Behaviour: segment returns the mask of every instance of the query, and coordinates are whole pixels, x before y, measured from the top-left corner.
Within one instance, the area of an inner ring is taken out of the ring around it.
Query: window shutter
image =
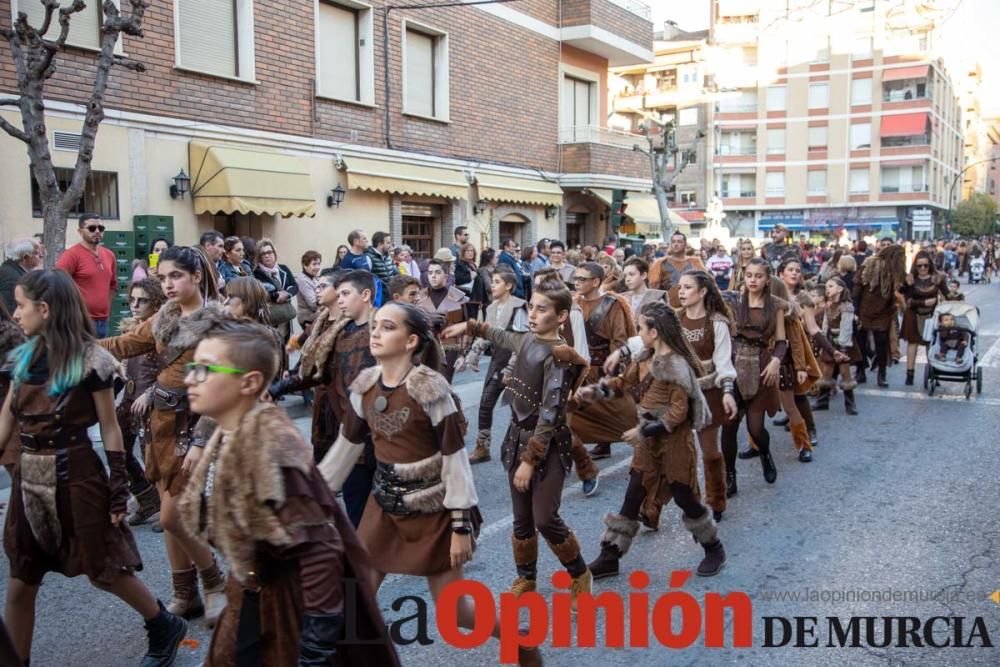
[[[320,91],[321,95],[347,100],[359,100],[358,75],[358,54],[357,11],[352,9],[321,1],[319,8],[319,71]]]
[[[851,193],[861,193],[868,192],[869,188],[869,171],[866,167],[861,169],[850,169],[850,185],[849,189]]]
[[[428,116],[434,116],[434,38],[428,35],[411,30],[406,31],[406,72],[407,112]]]
[[[174,0],[178,3],[179,27],[178,25],[180,51],[179,62],[182,67],[219,75],[236,77],[238,73],[235,34],[235,17],[233,0]]]
[[[872,100],[872,79],[868,78],[866,79],[853,79],[851,83],[851,105],[864,105],[871,104]]]
[[[575,80],[575,115],[574,124],[577,126],[587,126],[591,125],[591,83],[579,80]]]
[[[70,18],[70,29],[67,40],[69,45],[96,49],[100,47],[100,2],[91,0],[83,11],[73,14]],[[28,15],[29,23],[38,30],[44,21],[45,11],[40,0],[19,0],[17,10]],[[59,36],[58,9],[53,16],[46,38],[54,40]],[[69,0],[63,0],[61,6],[68,6],[73,3]]]
[[[870,147],[871,139],[871,124],[852,124],[850,130],[850,136],[851,150]]]

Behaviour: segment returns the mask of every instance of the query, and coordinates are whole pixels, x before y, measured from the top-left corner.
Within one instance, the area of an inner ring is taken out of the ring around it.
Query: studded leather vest
[[[507,390],[511,396],[511,405],[516,419],[520,422],[538,413],[542,400],[545,362],[551,354],[551,343],[537,340],[533,337],[531,341],[523,345],[518,353],[515,365],[507,384]]]

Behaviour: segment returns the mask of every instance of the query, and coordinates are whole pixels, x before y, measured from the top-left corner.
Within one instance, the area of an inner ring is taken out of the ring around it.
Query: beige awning
[[[625,216],[632,219],[635,225],[636,232],[648,235],[659,236],[660,232],[660,212],[656,197],[650,194],[636,194],[632,193],[625,199],[626,207]],[[690,234],[690,223],[673,210],[668,210],[669,219],[674,229],[686,234]]]
[[[609,189],[587,188],[588,192],[609,207],[613,204],[613,191]]]
[[[462,171],[453,169],[415,165],[356,157],[345,157],[343,160],[346,166],[348,181],[348,188],[378,192],[441,197],[452,199],[466,199],[468,195],[468,183]]]
[[[195,213],[250,213],[280,215],[286,217],[315,217],[316,205],[309,173],[303,161],[295,157],[278,153],[255,151],[231,146],[205,144],[193,141],[188,145],[192,183],[191,190]]]
[[[514,177],[484,174],[477,174],[477,180],[480,198],[485,200],[538,205],[543,206],[562,206],[563,200],[563,192],[559,185],[548,181]]]

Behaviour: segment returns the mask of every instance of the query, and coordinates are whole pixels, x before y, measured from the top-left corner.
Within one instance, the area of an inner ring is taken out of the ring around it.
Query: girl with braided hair
[[[647,497],[673,498],[683,512],[683,523],[705,550],[705,556],[697,568],[698,576],[713,576],[723,568],[726,558],[713,515],[701,502],[697,478],[697,454],[694,443],[694,431],[700,431],[713,420],[699,382],[704,373],[702,363],[688,342],[679,318],[669,305],[657,302],[645,305],[639,313],[639,333],[644,349],[620,376],[603,378],[598,383],[579,390],[577,397],[581,404],[631,393],[637,406],[639,424],[622,434],[622,439],[635,448],[626,495],[618,513],[605,515],[605,530],[601,539],[601,554],[589,566],[594,579],[618,575],[620,561],[628,551],[632,540],[638,531],[640,508]]]
[[[877,383],[879,387],[888,387],[886,373],[889,362],[890,346],[890,334],[897,314],[896,293],[904,285],[906,273],[905,266],[905,252],[903,248],[889,241],[877,254],[865,260],[853,287],[853,300],[858,307],[857,315],[863,329],[871,333],[874,340],[875,356],[877,371]]]

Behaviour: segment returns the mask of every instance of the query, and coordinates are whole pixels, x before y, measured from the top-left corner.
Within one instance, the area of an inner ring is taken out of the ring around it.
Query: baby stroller
[[[974,381],[977,395],[982,393],[982,368],[978,366],[977,340],[980,316],[979,309],[974,305],[963,302],[943,302],[936,307],[934,313],[925,323],[924,338],[929,344],[923,384],[929,395],[933,396],[941,382],[965,382],[965,396],[967,400],[971,397]],[[968,336],[968,344],[960,357],[956,357],[956,351],[942,346],[939,320],[942,314],[951,314],[955,319],[953,330],[961,331]],[[941,360],[936,357],[941,351],[946,353],[945,359]]]
[[[985,260],[981,257],[975,257],[970,260],[969,269],[969,284],[978,284],[983,282],[985,277]]]

